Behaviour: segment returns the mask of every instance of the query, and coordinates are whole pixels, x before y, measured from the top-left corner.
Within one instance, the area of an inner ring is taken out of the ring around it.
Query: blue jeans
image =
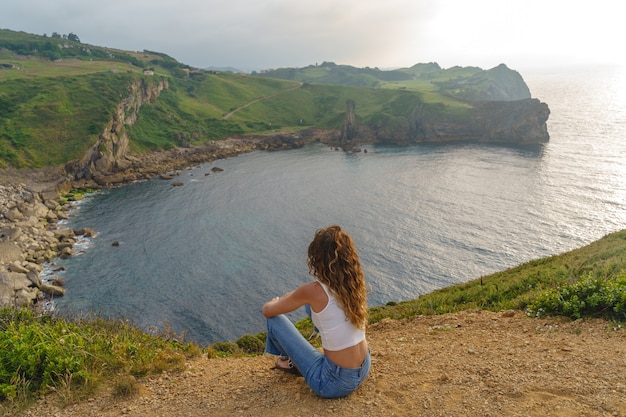
[[[337,398],[346,396],[355,391],[366,378],[370,370],[371,360],[369,351],[360,368],[345,368],[335,364],[308,342],[299,332],[288,318],[284,315],[278,315],[267,319],[267,329],[266,352],[279,356],[288,356],[303,376],[306,382],[315,393],[324,398]]]

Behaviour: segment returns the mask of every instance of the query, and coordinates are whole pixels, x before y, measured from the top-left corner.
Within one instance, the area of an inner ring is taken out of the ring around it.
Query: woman
[[[317,231],[308,248],[308,268],[315,280],[263,305],[263,314],[267,319],[267,331],[266,352],[278,356],[276,367],[285,370],[296,370],[300,372],[309,386],[319,395],[326,398],[336,398],[345,396],[356,390],[368,375],[370,367],[370,355],[365,335],[367,320],[366,286],[358,255],[351,237],[338,226],[334,225]],[[295,310],[305,306],[322,340],[323,353],[314,348],[300,333],[284,314]]]

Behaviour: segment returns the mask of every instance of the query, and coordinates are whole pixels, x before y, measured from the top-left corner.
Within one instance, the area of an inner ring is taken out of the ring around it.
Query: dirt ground
[[[346,398],[331,400],[319,398],[309,389],[302,378],[273,368],[274,357],[266,356],[246,358],[208,359],[204,356],[188,363],[188,369],[181,373],[154,376],[141,381],[140,394],[128,399],[115,398],[105,390],[84,402],[62,408],[56,407],[54,395],[43,399],[24,414],[29,417],[57,416],[251,416],[446,416],[626,416],[626,330],[614,324],[600,320],[539,319],[526,317],[522,312],[503,312],[467,311],[459,313],[399,321],[385,320],[370,327],[368,337],[372,354],[372,370],[369,377],[357,391]]]

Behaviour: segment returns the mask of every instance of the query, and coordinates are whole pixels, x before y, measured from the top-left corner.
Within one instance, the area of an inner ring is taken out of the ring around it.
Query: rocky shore
[[[114,171],[87,178],[76,179],[71,170],[71,166],[33,170],[18,170],[12,169],[0,170],[0,307],[13,306],[37,306],[47,299],[64,295],[65,291],[60,281],[43,282],[41,274],[45,265],[59,258],[72,256],[74,245],[80,236],[93,236],[96,232],[90,229],[75,230],[61,225],[62,220],[67,219],[74,205],[65,201],[63,195],[73,190],[98,189],[124,185],[135,181],[148,179],[201,163],[209,162],[257,150],[278,150],[304,146],[306,142],[323,139],[327,135],[324,131],[306,135],[277,135],[262,137],[237,137],[209,143],[198,147],[176,148],[169,151],[153,152],[129,157],[126,165]]]
[[[77,231],[58,225],[59,220],[66,219],[71,205],[62,205],[59,195],[54,190],[38,191],[24,184],[0,185],[0,307],[9,306],[23,306],[36,305],[46,297],[62,296],[65,292],[61,286],[43,282],[40,275],[45,263],[57,257],[67,257],[73,254],[72,247],[76,241],[76,235],[90,233],[84,230]]]

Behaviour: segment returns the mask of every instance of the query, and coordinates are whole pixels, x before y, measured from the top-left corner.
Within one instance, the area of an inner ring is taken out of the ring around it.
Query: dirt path
[[[43,400],[26,412],[24,416],[186,416],[314,416],[331,415],[344,417],[369,416],[626,416],[626,331],[602,320],[569,321],[562,319],[530,319],[520,312],[497,313],[469,311],[460,313],[401,321],[384,321],[372,326],[368,333],[372,355],[372,373],[360,389],[348,397],[336,400],[325,400],[314,395],[301,378],[273,369],[272,357],[217,359],[198,358],[188,363],[188,370],[179,374],[166,374],[142,380],[141,395],[125,400],[113,398],[105,391],[85,402],[62,409],[55,406],[53,396]]]
[[[288,88],[279,92],[275,94],[258,98],[246,103],[243,105],[236,108],[228,113],[222,117],[222,120],[228,120],[232,115],[238,111],[248,107],[253,104],[265,100],[275,97],[280,94],[294,90],[302,87],[303,83],[299,82],[296,86]]]

